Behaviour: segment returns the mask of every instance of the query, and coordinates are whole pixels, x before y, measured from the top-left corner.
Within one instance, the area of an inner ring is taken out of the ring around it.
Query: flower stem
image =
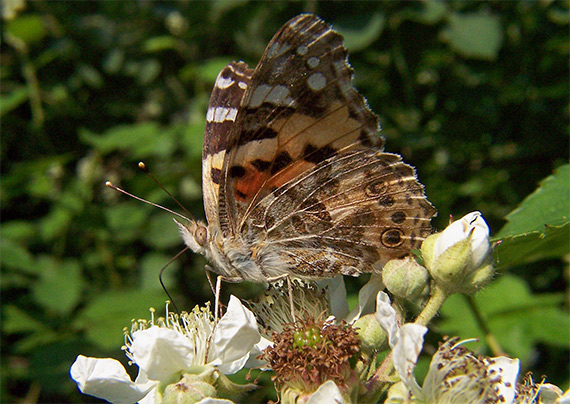
[[[506,355],[496,338],[487,325],[483,315],[480,310],[475,300],[472,296],[465,296],[465,297],[478,325],[484,333],[486,341],[490,348],[494,356],[501,356]]]
[[[415,321],[415,324],[418,324],[426,326],[436,315],[446,300],[448,296],[446,292],[438,286],[436,285],[427,303]]]
[[[392,358],[392,353],[389,353],[383,361],[380,367],[375,372],[373,376],[364,383],[365,388],[365,392],[359,396],[359,402],[377,402],[386,390],[387,391],[394,379],[392,374],[394,370],[394,366]]]

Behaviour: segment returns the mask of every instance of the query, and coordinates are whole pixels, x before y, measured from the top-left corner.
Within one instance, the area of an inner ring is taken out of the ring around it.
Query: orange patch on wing
[[[302,173],[311,169],[315,166],[315,164],[303,160],[299,160],[281,171],[268,181],[265,187],[269,189],[278,188],[295,178],[301,175]]]
[[[295,178],[299,177],[302,173],[313,168],[315,164],[302,160],[294,163],[273,176],[266,172],[261,172],[248,164],[245,174],[235,181],[235,199],[241,203],[247,203],[257,196],[258,198],[266,196],[274,189],[282,186]]]
[[[269,174],[257,171],[254,167],[247,167],[244,175],[238,179],[236,179],[235,192],[235,196],[238,201],[243,202],[247,202],[251,200],[258,192],[265,182],[269,176]]]

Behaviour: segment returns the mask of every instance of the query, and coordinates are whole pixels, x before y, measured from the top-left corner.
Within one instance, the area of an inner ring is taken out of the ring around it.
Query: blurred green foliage
[[[104,187],[107,179],[137,195],[176,210],[181,210],[135,165],[141,160],[196,218],[203,215],[200,186],[200,157],[205,114],[211,88],[218,71],[229,61],[242,59],[255,66],[271,36],[289,19],[302,12],[315,12],[345,35],[357,86],[380,116],[388,151],[402,153],[404,160],[416,166],[428,196],[441,213],[433,225],[442,230],[450,214],[459,217],[472,210],[481,210],[495,235],[503,225],[505,217],[550,174],[568,161],[568,100],[569,12],[566,1],[389,2],[109,1],[78,2],[2,0],[1,103],[2,301],[2,402],[96,402],[93,398],[80,395],[67,373],[77,354],[125,359],[119,349],[123,341],[122,330],[135,317],[149,318],[148,306],[162,310],[166,297],[158,282],[158,271],[183,247],[171,215]],[[567,267],[559,257],[569,250],[563,249],[546,260],[510,267],[509,273],[476,297],[506,352],[521,357],[524,371],[550,375],[549,381],[568,387],[568,334],[558,322],[568,318]],[[186,310],[211,298],[201,258],[187,253],[169,265],[164,279],[178,306]],[[449,301],[434,329],[468,338],[482,333],[466,318],[461,305]],[[224,292],[247,298],[260,289],[254,285],[240,284],[226,286]],[[567,195],[557,205],[566,219],[570,212]],[[559,171],[558,182],[568,181],[568,168]],[[364,280],[355,279],[349,285],[353,294]]]

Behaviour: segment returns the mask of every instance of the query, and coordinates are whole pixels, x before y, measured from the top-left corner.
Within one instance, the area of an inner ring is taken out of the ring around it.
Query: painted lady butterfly
[[[403,163],[400,155],[382,152],[383,138],[377,134],[379,128],[378,117],[370,111],[365,100],[351,85],[352,75],[342,37],[315,15],[303,14],[286,23],[272,39],[256,69],[251,69],[243,62],[232,62],[222,70],[215,83],[207,113],[203,152],[203,195],[208,224],[191,220],[186,224],[178,223],[186,245],[212,262],[215,271],[229,281],[269,281],[287,276],[309,279],[377,272],[390,259],[408,255],[431,231],[430,220],[437,212],[426,199],[412,167]]]

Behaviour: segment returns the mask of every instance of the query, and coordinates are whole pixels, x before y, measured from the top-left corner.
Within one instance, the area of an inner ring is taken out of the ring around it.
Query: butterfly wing
[[[400,156],[371,149],[344,152],[321,162],[313,169],[274,191],[253,209],[246,226],[243,230],[246,237],[257,238],[264,233],[264,243],[279,253],[292,272],[305,277],[325,277],[340,274],[355,275],[380,269],[388,260],[408,255],[411,249],[419,247],[423,239],[431,232],[430,219],[437,213],[424,196],[423,187],[417,180],[414,169],[403,163]]]
[[[339,273],[354,275],[372,271],[390,259],[409,254],[432,231],[429,222],[435,211],[424,195],[423,187],[417,180],[413,168],[403,163],[400,156],[382,152],[383,138],[378,135],[378,119],[368,108],[364,99],[352,86],[352,73],[341,37],[315,15],[301,15],[286,23],[270,42],[257,68],[253,71],[243,68],[243,75],[250,78],[240,99],[239,108],[234,110],[238,96],[227,104],[232,113],[222,110],[216,119],[216,109],[209,113],[209,123],[224,125],[219,139],[211,135],[214,147],[204,153],[212,160],[205,166],[215,185],[205,199],[217,202],[217,222],[225,237],[240,240],[237,245],[248,246],[259,269],[270,268],[272,276],[282,271],[292,272],[305,277],[333,276]],[[218,87],[225,87],[225,78]]]
[[[250,82],[253,71],[243,62],[231,62],[218,74],[211,96],[207,113],[202,160],[202,174],[204,207],[208,223],[215,226],[219,226],[218,216],[219,190],[222,177],[222,171],[229,135],[234,125],[243,96]]]
[[[270,42],[243,96],[237,117],[228,138],[219,196],[219,219],[222,230],[227,234],[239,234],[252,209],[275,189],[313,168],[321,161],[338,153],[361,148],[382,148],[383,140],[377,133],[379,128],[378,119],[367,107],[364,98],[351,86],[352,70],[347,62],[347,52],[343,45],[342,37],[316,16],[304,14],[286,23]]]

